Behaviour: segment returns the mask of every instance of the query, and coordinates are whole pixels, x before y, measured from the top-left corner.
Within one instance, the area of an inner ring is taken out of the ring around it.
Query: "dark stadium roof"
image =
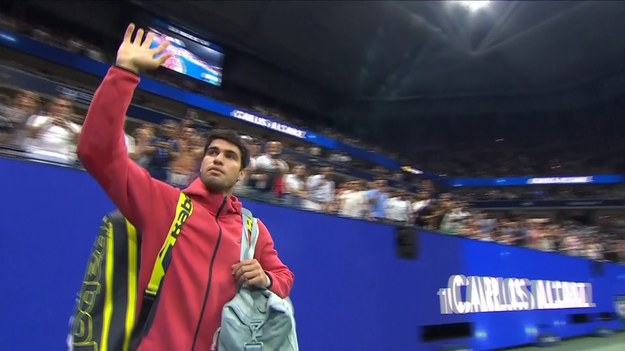
[[[150,1],[149,6],[153,9],[188,22],[195,28],[228,41],[224,44],[232,45],[319,86],[349,98],[406,98],[418,96],[448,96],[504,93],[559,89],[620,69],[625,61],[625,1],[494,1],[488,7],[474,13],[444,1],[381,1],[377,2],[331,1],[229,1],[225,2],[195,1],[178,2]]]
[[[128,0],[165,18],[181,24],[226,47],[224,82],[259,92],[332,121],[337,125],[372,124],[379,128],[415,121],[418,116],[532,112],[544,109],[567,109],[593,103],[625,92],[625,1],[492,1],[487,8],[474,12],[444,1],[163,1]],[[90,7],[98,2],[88,2]]]

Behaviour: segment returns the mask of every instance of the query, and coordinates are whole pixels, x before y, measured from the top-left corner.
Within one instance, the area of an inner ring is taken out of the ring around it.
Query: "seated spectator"
[[[55,98],[50,102],[48,110],[44,114],[31,116],[27,121],[26,124],[30,138],[25,140],[27,150],[36,158],[65,163],[70,163],[76,161],[76,143],[81,127],[72,121],[73,107],[72,101],[66,97],[60,96]]]

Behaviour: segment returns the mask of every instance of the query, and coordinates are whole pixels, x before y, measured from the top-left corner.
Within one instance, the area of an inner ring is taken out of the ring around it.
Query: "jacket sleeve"
[[[96,91],[87,113],[78,142],[77,153],[82,165],[97,181],[124,216],[140,230],[144,229],[148,219],[155,220],[172,217],[179,192],[167,184],[153,179],[146,170],[137,165],[128,155],[125,141],[124,128],[125,116],[135,89],[139,82],[137,74],[112,66]]]
[[[268,230],[264,224],[258,219],[259,234],[257,244],[257,249],[255,252],[255,257],[259,262],[261,266],[271,280],[270,290],[283,298],[289,296],[294,280],[294,275],[290,270],[280,259],[276,250],[275,251],[274,243]]]

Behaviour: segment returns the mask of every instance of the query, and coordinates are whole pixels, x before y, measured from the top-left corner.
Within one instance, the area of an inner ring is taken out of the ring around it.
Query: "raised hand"
[[[135,25],[131,23],[127,28],[122,43],[117,51],[116,65],[139,74],[139,70],[155,69],[164,63],[171,55],[165,54],[157,58],[155,57],[162,53],[170,43],[165,41],[155,48],[151,49],[154,33],[149,32],[144,40],[144,31],[141,27],[137,31],[133,41],[132,36],[135,30]]]

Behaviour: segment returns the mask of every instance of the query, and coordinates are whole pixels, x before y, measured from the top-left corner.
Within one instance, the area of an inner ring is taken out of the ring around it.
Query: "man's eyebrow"
[[[226,153],[234,154],[238,156],[238,154],[235,150],[231,149],[223,149],[223,150],[216,146],[212,146],[207,149],[207,150],[216,151],[218,151]]]

